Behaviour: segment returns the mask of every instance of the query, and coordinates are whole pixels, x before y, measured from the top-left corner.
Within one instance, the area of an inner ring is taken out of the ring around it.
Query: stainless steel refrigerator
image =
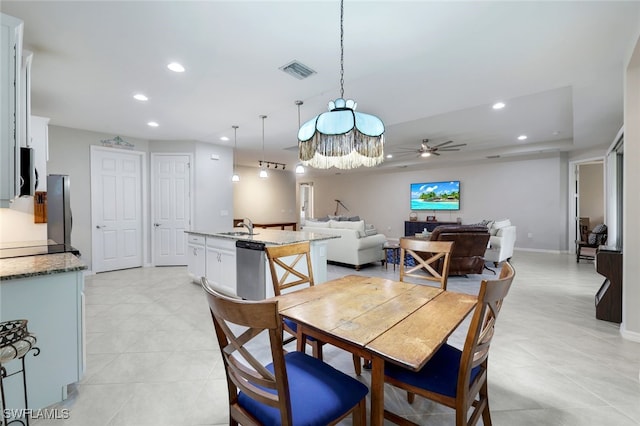
[[[71,247],[71,239],[72,219],[70,199],[70,180],[68,175],[47,175],[47,221],[48,239],[54,241],[58,244],[63,244],[64,246]]]

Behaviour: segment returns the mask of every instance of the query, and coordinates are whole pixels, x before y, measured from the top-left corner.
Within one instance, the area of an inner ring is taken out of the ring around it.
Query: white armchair
[[[490,229],[491,236],[489,242],[489,246],[485,252],[485,261],[493,262],[496,267],[499,263],[510,259],[513,255],[514,247],[516,239],[516,227],[512,225],[509,220],[495,222]]]

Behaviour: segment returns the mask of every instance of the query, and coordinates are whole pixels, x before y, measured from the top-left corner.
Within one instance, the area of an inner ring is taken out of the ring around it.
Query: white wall
[[[630,57],[625,76],[624,124],[623,191],[623,322],[621,326],[622,336],[640,342],[640,310],[638,306],[640,299],[640,261],[640,223],[637,219],[640,215],[640,192],[637,187],[640,180],[640,169],[637,164],[640,158],[640,39]]]
[[[34,209],[32,196],[20,197],[12,201],[9,208],[0,208],[0,245],[13,242],[28,242],[43,241],[47,240],[47,224],[34,224]]]
[[[398,238],[404,234],[404,221],[410,219],[409,186],[415,182],[461,180],[461,211],[435,214],[439,221],[454,221],[460,216],[463,223],[476,223],[483,219],[494,219],[509,218],[517,227],[517,247],[522,248],[558,251],[567,251],[567,178],[567,157],[562,154],[552,154],[535,159],[524,159],[496,160],[464,165],[438,167],[435,163],[427,170],[390,173],[363,172],[354,174],[298,178],[302,182],[313,182],[315,198],[315,218],[334,213],[336,199],[340,199],[349,209],[348,215],[359,215],[389,237]],[[433,212],[419,212],[418,220],[423,220]]]
[[[232,228],[233,222],[233,189],[231,179],[233,172],[232,148],[199,142],[195,146],[195,194],[194,203],[195,209],[194,222],[192,230],[213,231]],[[211,160],[212,154],[219,156],[219,160]]]
[[[296,177],[294,171],[284,170],[268,170],[269,177],[264,179],[258,177],[259,169],[248,167],[235,167],[241,181],[233,183],[234,193],[234,204],[235,217],[240,219],[246,217],[256,223],[266,224],[270,223],[297,222],[296,205]]]
[[[603,163],[595,163],[591,164],[585,164],[579,165],[579,211],[580,217],[588,217],[590,221],[589,224],[589,229],[593,229],[597,224],[604,223],[604,168]]]

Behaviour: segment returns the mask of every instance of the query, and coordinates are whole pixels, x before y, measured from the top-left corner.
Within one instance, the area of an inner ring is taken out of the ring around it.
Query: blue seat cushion
[[[295,332],[297,332],[297,326],[298,326],[296,322],[290,319],[284,318],[283,321],[289,328]],[[312,337],[308,336],[307,339],[309,341],[314,341],[316,340]]]
[[[451,397],[456,397],[458,374],[462,352],[458,349],[446,344],[441,347],[420,371],[414,372],[391,363],[385,363],[385,375],[407,384],[433,392]],[[480,371],[480,366],[472,369],[470,379],[472,382]]]
[[[319,360],[301,352],[289,352],[285,357],[291,403],[293,424],[297,426],[324,426],[341,417],[367,395],[369,389],[364,384]],[[241,392],[238,397],[238,403],[264,425],[281,425],[281,420],[280,410],[258,402]],[[273,365],[269,364],[265,367],[273,373]],[[275,394],[276,390],[264,389]]]

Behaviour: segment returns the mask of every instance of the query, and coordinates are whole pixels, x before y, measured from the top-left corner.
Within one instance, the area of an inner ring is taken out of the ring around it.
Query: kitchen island
[[[259,284],[265,297],[273,297],[273,287],[265,256],[258,253],[252,257],[256,259],[252,264],[246,265],[245,249],[236,247],[239,241],[239,246],[284,245],[310,241],[311,259],[315,283],[321,283],[327,281],[327,241],[338,236],[313,232],[267,229],[255,229],[253,236],[242,232],[245,228],[236,228],[227,232],[186,231],[188,235],[188,272],[193,281],[199,283],[202,276],[206,277],[211,285],[218,290],[231,296],[243,297],[242,282],[239,295],[238,288],[238,276],[237,272],[239,264],[244,274],[250,267],[252,275],[255,271],[255,282]]]
[[[85,369],[84,352],[83,317],[84,280],[83,271],[87,268],[78,258],[70,253],[59,253],[0,259],[0,321],[24,319],[28,320],[27,329],[37,337],[36,345],[41,351],[34,357],[35,352],[29,352],[25,359],[29,409],[40,409],[61,401],[67,397],[67,385],[79,381]],[[22,409],[24,405],[21,376],[17,375],[4,379],[6,401],[8,409]],[[4,365],[10,374],[20,368],[20,361],[14,360]]]

